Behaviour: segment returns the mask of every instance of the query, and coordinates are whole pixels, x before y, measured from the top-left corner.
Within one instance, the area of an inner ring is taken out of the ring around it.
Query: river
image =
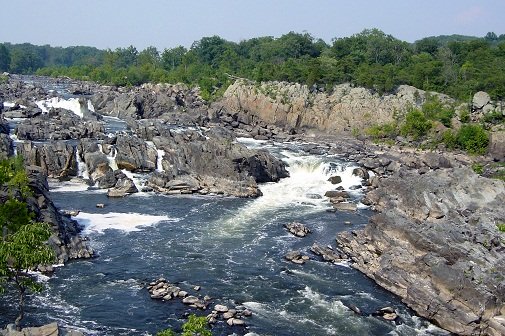
[[[168,327],[179,328],[188,312],[203,315],[210,313],[192,309],[175,300],[165,302],[151,299],[145,285],[156,278],[163,277],[194,295],[209,295],[213,302],[231,306],[242,305],[253,311],[252,317],[246,319],[247,327],[228,327],[223,320],[213,327],[213,335],[444,335],[448,334],[414,314],[397,298],[345,263],[336,265],[324,262],[309,252],[310,246],[316,242],[324,246],[334,246],[337,232],[362,228],[373,212],[361,205],[357,212],[327,212],[331,207],[326,199],[314,197],[336,187],[326,180],[333,175],[343,176],[342,186],[347,189],[361,181],[351,174],[353,165],[332,157],[305,154],[297,144],[278,144],[240,139],[246,146],[266,148],[289,164],[290,177],[279,182],[261,185],[263,196],[256,199],[243,199],[214,196],[166,196],[148,192],[143,192],[119,199],[108,198],[103,190],[90,189],[84,184],[53,184],[51,194],[56,205],[63,209],[77,209],[81,212],[75,218],[85,227],[84,232],[98,256],[94,259],[73,261],[62,267],[58,267],[51,277],[42,277],[46,287],[44,292],[29,297],[25,324],[40,324],[57,321],[63,326],[72,327],[91,335],[150,335]],[[14,297],[5,296],[0,303],[0,323],[4,325],[15,319]],[[313,231],[305,238],[293,237],[282,226],[292,221],[301,222]],[[372,312],[387,306],[394,307],[400,316],[398,324],[371,316]],[[300,250],[312,259],[301,266],[284,260],[284,255],[290,250]],[[110,119],[109,129],[120,130],[120,123]],[[347,307],[352,304],[359,307],[363,314],[357,315]],[[350,191],[356,203],[364,194],[359,191]],[[97,203],[105,203],[105,208],[96,208]],[[140,182],[145,176],[134,176]],[[194,291],[193,286],[201,286],[199,291]]]

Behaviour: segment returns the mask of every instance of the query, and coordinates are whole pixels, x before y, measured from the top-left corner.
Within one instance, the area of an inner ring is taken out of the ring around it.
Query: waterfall
[[[83,178],[84,179],[90,179],[87,166],[85,162],[81,160],[80,152],[78,149],[76,152],[76,159],[78,166],[78,176]]]

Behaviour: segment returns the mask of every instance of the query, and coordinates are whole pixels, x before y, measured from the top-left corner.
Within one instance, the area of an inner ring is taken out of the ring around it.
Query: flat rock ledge
[[[381,178],[376,189],[367,194],[367,202],[379,211],[364,229],[340,233],[337,237],[337,243],[351,259],[355,268],[361,271],[381,286],[397,295],[420,316],[427,318],[446,330],[461,335],[505,335],[505,233],[499,230],[499,225],[505,222],[505,185],[502,181],[488,179],[477,175],[469,168],[441,168],[420,174],[415,170],[401,169],[390,176]]]

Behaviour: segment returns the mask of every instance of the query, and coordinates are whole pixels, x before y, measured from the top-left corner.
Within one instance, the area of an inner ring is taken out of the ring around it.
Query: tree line
[[[328,87],[345,82],[369,88],[381,93],[393,91],[397,85],[406,84],[426,90],[441,92],[465,100],[480,90],[489,92],[494,99],[505,98],[505,34],[499,35],[492,32],[481,38],[457,35],[430,37],[411,43],[400,40],[377,29],[367,29],[350,37],[336,38],[329,44],[308,34],[291,32],[280,37],[261,37],[235,42],[228,41],[218,36],[205,37],[193,43],[189,49],[182,46],[165,49],[161,52],[154,47],[149,47],[141,51],[132,46],[113,50],[101,50],[89,47],[54,48],[47,46],[0,44],[0,71],[55,76],[65,76],[115,85],[136,85],[147,82],[181,82],[200,86],[205,99],[220,95],[231,81],[229,75],[260,81],[279,80]]]

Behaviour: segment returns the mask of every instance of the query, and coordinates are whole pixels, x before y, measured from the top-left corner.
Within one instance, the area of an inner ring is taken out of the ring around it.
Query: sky
[[[505,34],[505,0],[328,0],[196,0],[192,1],[130,0],[14,0],[3,0],[0,15],[0,42],[46,44],[65,47],[79,45],[93,46],[101,49],[134,46],[139,50],[155,45],[160,51],[182,45],[189,48],[193,42],[207,36],[218,35],[228,40],[237,42],[254,37],[267,36],[278,37],[291,31],[300,33],[307,32],[330,43],[333,38],[350,36],[367,28],[377,28],[399,39],[411,42],[428,36],[457,34],[477,36],[483,36],[491,30],[498,35]]]

